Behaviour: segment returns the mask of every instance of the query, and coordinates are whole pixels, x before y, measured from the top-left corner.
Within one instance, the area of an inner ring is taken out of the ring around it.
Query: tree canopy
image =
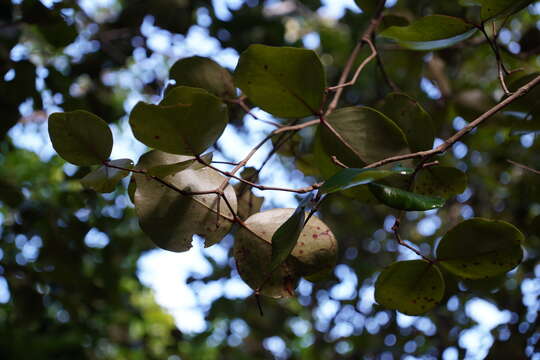
[[[536,137],[540,129],[540,2],[524,0],[414,1],[359,0],[354,2],[288,1],[110,1],[102,3],[81,1],[0,0],[0,41],[2,109],[0,177],[0,357],[9,359],[62,358],[115,359],[387,359],[440,358],[537,359],[539,339],[540,154]],[[189,252],[199,237],[206,247],[220,247],[228,256],[220,263],[203,251],[213,269],[208,277],[192,273],[188,284],[200,294],[228,279],[240,279],[253,290],[249,297],[233,299],[222,294],[203,307],[207,330],[184,334],[137,276],[137,260],[154,247],[174,252]],[[116,156],[123,145],[145,149],[136,159]],[[30,145],[45,134],[44,147],[55,151],[49,155]],[[283,205],[278,194],[294,195],[296,209]],[[501,317],[485,326],[483,315]]]

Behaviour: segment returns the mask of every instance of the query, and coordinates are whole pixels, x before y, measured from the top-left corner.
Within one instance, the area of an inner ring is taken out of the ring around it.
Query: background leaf
[[[408,169],[390,170],[364,169],[347,168],[340,171],[325,182],[318,190],[322,193],[331,193],[351,188],[360,185],[364,185],[392,175],[408,175],[412,174],[412,170]]]
[[[178,60],[170,69],[169,74],[170,79],[175,81],[175,85],[169,86],[169,90],[177,86],[185,86],[204,89],[210,93],[220,98],[235,98],[236,92],[231,74],[217,63],[211,59],[204,57],[194,56]]]
[[[390,93],[383,101],[379,110],[395,123],[404,133],[411,152],[417,152],[432,149],[435,136],[435,132],[431,117],[417,101],[408,95],[400,93]]]
[[[439,49],[451,46],[464,40],[472,36],[476,31],[475,27],[459,18],[443,15],[431,15],[419,19],[415,21],[408,26],[399,27],[393,26],[380,33],[381,36],[390,38],[396,41],[402,46],[414,50],[426,51]]]
[[[436,250],[436,255],[439,263],[450,272],[461,277],[471,279],[479,279],[491,277],[506,273],[518,265],[522,261],[523,253],[521,245],[524,240],[523,234],[514,226],[504,221],[492,220],[480,218],[474,218],[462,222],[453,228],[444,236]]]
[[[421,315],[435,307],[442,299],[444,294],[445,288],[444,280],[437,266],[423,260],[413,260],[409,261],[403,261],[394,263],[380,274],[375,284],[375,300],[380,304],[388,308],[397,310],[408,315]]]

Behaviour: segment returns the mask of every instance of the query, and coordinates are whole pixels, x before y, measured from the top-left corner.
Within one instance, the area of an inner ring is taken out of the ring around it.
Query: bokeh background
[[[515,271],[489,282],[463,282],[445,273],[448,291],[442,305],[424,316],[412,317],[384,309],[375,303],[373,285],[381,269],[394,261],[415,258],[408,250],[397,247],[390,230],[397,213],[381,206],[373,207],[343,196],[332,196],[318,213],[336,234],[340,247],[338,264],[330,280],[315,284],[301,280],[295,298],[281,301],[263,300],[265,315],[260,317],[251,290],[240,280],[230,251],[235,237],[229,235],[219,244],[205,250],[197,237],[190,252],[178,254],[157,249],[140,230],[125,185],[104,196],[83,189],[78,180],[91,169],[67,164],[54,153],[47,134],[47,115],[56,111],[84,109],[95,113],[110,123],[115,141],[112,157],[137,159],[147,149],[132,136],[126,118],[137,101],[158,102],[168,79],[168,69],[177,59],[194,55],[210,57],[232,72],[242,51],[252,44],[299,46],[317,51],[326,68],[329,84],[335,84],[346,59],[369,21],[353,1],[133,0],[0,0],[0,359],[406,359],[539,359],[540,258],[540,176],[509,165],[508,158],[540,169],[539,118],[519,127],[507,113],[457,143],[441,161],[467,172],[470,186],[441,210],[407,213],[402,235],[428,254],[446,231],[464,219],[476,216],[508,220],[526,233],[526,259]],[[486,43],[473,38],[467,45],[432,53],[411,52],[377,40],[388,76],[404,91],[417,98],[432,115],[438,130],[437,144],[500,99],[494,56]],[[540,2],[534,3],[505,23],[499,38],[505,61],[510,68],[523,67],[528,73],[540,70]],[[260,175],[261,184],[305,186],[321,178],[312,155],[313,129],[305,129],[277,152]],[[214,160],[238,161],[273,128],[233,108],[230,124],[214,148]],[[374,104],[391,90],[374,63],[366,68],[357,84],[346,90],[342,105]],[[462,16],[469,14],[455,1],[388,0],[387,12],[409,19],[434,13]],[[293,194],[254,191],[265,198],[263,209],[296,206],[298,200]],[[249,164],[259,165],[274,148],[267,143]],[[280,122],[258,108],[253,111],[260,118]]]

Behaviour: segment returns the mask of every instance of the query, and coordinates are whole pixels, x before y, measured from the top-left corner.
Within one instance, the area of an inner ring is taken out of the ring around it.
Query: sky
[[[210,257],[219,264],[225,264],[229,261],[225,247],[218,245],[204,250],[201,238],[195,237],[193,249],[184,253],[175,253],[157,249],[145,253],[138,262],[138,276],[143,283],[153,289],[157,302],[174,316],[177,325],[183,332],[196,333],[205,330],[204,312],[215,299],[222,296],[233,299],[250,297],[252,291],[238,278],[218,281],[199,287],[196,291],[185,284],[188,276],[205,276],[210,274],[211,267],[206,257]],[[147,39],[147,45],[156,52],[149,58],[144,51],[134,51],[134,64],[127,70],[106,75],[107,81],[123,86],[130,92],[124,106],[127,113],[139,100],[158,101],[157,95],[155,99],[143,99],[138,91],[142,86],[144,76],[150,76],[148,69],[161,68],[164,60],[170,64],[179,58],[195,55],[208,56],[229,69],[234,69],[238,60],[238,55],[234,49],[222,49],[217,41],[209,37],[205,28],[210,20],[202,11],[198,16],[198,26],[193,26],[186,36],[172,34],[154,26],[151,18],[146,19],[141,28]],[[511,314],[482,299],[474,298],[466,304],[466,313],[478,324],[461,334],[459,346],[466,348],[469,359],[483,359],[493,341],[490,331],[497,326],[511,321]],[[238,161],[261,139],[274,128],[264,123],[247,118],[246,125],[247,134],[240,134],[230,125],[219,141],[220,148],[224,150],[223,156],[216,156],[215,160]],[[328,290],[330,296],[322,301],[316,311],[316,328],[324,329],[337,310],[339,300],[353,298],[358,278],[348,266],[341,264],[336,267],[335,274],[342,281]],[[9,134],[16,146],[34,151],[45,161],[55,154],[48,137],[46,124],[16,125]],[[114,146],[111,158],[130,158],[136,160],[146,149],[144,145],[135,140],[125,118],[117,125],[113,125]],[[300,173],[289,174],[278,161],[272,161],[261,175],[261,183],[278,186],[284,184],[299,187],[312,183],[312,179],[306,178]],[[326,0],[319,12],[320,16],[336,19],[340,17],[346,8],[359,12],[353,0],[334,1]],[[281,192],[265,192],[264,210],[274,207],[296,207],[297,201],[293,194]],[[435,325],[426,317],[413,317],[398,314],[398,323],[402,326],[412,325],[427,333],[436,331]],[[441,223],[436,211],[431,211],[419,223],[418,231],[426,236],[434,233]],[[366,331],[375,332],[388,321],[386,314],[382,312],[370,318],[359,316],[355,321],[363,325]],[[217,15],[226,20],[231,16],[226,6],[234,9],[241,4],[242,0],[213,0]],[[114,0],[82,0],[81,4],[91,13],[104,8],[114,7]],[[107,235],[93,230],[85,239],[86,245],[94,247],[105,247],[108,243]],[[369,311],[374,303],[373,287],[362,287],[359,308]],[[73,55],[93,49],[90,42],[81,37],[78,42],[65,50]],[[521,284],[529,294],[540,294],[540,264],[536,270],[537,279]],[[344,321],[329,332],[333,337],[352,335],[352,329]],[[267,339],[267,348],[278,353],[283,350],[284,342],[278,337]],[[318,47],[318,35],[309,34],[302,39],[306,48]],[[251,161],[256,164],[261,161],[271,149],[271,144],[266,144]],[[296,334],[305,333],[307,325],[299,319],[290,325]],[[438,89],[424,79],[421,87],[431,96],[436,98]],[[5,302],[9,297],[5,281],[0,277],[0,302]],[[460,159],[469,152],[464,144],[458,144],[453,150],[455,156]],[[444,360],[457,359],[457,348],[448,348],[443,355]],[[49,111],[58,110],[60,101],[51,95],[49,101]],[[303,280],[298,287],[298,293],[309,293],[311,285]],[[12,58],[17,59],[28,55],[23,47],[13,51]],[[463,206],[462,215],[466,218],[475,215],[471,207]],[[255,108],[256,115],[262,118],[271,119],[271,115]],[[31,103],[20,107],[23,115],[32,111]],[[399,256],[400,260],[413,258],[410,252],[402,251]],[[458,119],[453,122],[456,130],[464,126],[464,122]],[[384,225],[388,232],[394,218],[388,217]],[[538,303],[529,299],[531,311],[538,310]],[[527,138],[521,142],[526,147],[531,146],[534,139]],[[468,189],[461,197],[464,203],[471,195]],[[457,303],[454,296],[446,306],[450,309]],[[66,165],[66,173],[74,170],[73,165]],[[229,247],[232,240],[229,236],[223,241]],[[268,6],[276,6],[277,1],[268,1]],[[163,69],[164,73],[158,75],[166,78],[167,69]],[[387,6],[392,6],[396,1],[389,1]],[[245,326],[238,322],[239,329]],[[259,196],[263,194],[255,189]]]

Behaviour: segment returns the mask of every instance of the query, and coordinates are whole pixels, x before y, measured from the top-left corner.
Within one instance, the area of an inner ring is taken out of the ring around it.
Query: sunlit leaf
[[[133,161],[129,159],[117,159],[119,160],[108,161],[109,166],[103,165],[91,172],[83,178],[81,180],[82,185],[85,187],[101,193],[109,193],[114,191],[119,182],[125,177],[129,175],[129,171],[120,169],[118,168],[129,169],[133,168]]]
[[[477,30],[474,26],[459,18],[443,15],[431,15],[418,19],[408,26],[393,26],[380,33],[380,35],[397,41],[402,46],[414,50],[419,50],[423,51],[440,49],[451,46],[464,40],[472,36]]]
[[[438,263],[449,271],[463,278],[476,279],[488,278],[506,273],[518,265],[522,261],[523,253],[521,245],[524,240],[523,234],[515,227],[507,222],[480,218],[474,218],[462,222],[450,230],[442,239],[436,251]]]
[[[325,182],[318,190],[322,193],[331,193],[351,188],[360,185],[364,185],[387,177],[393,175],[408,175],[412,174],[412,170],[408,169],[390,170],[366,169],[347,168],[341,170]]]
[[[213,145],[222,133],[227,123],[227,109],[224,103],[216,97],[201,89],[180,86],[172,89],[158,106],[139,102],[131,112],[129,121],[135,137],[146,145],[160,150],[175,154],[192,155],[200,154]]]
[[[279,117],[289,118],[304,117],[318,113],[322,104],[325,87],[325,72],[318,56],[314,51],[304,49],[288,47],[273,47],[255,44],[251,46],[241,54],[238,65],[234,74],[235,83],[242,91],[255,105],[272,114]]]
[[[408,315],[420,315],[434,308],[442,299],[444,295],[445,287],[444,280],[437,266],[423,260],[406,261],[396,262],[382,272],[378,278],[375,285],[375,300],[380,304],[388,308],[397,310]]]
[[[93,114],[89,112],[81,110],[77,110],[72,112],[54,113],[49,116],[48,125],[48,129],[52,144],[57,153],[66,160],[76,165],[82,166],[99,164],[108,159],[111,153],[113,142],[112,133],[105,121]]]

